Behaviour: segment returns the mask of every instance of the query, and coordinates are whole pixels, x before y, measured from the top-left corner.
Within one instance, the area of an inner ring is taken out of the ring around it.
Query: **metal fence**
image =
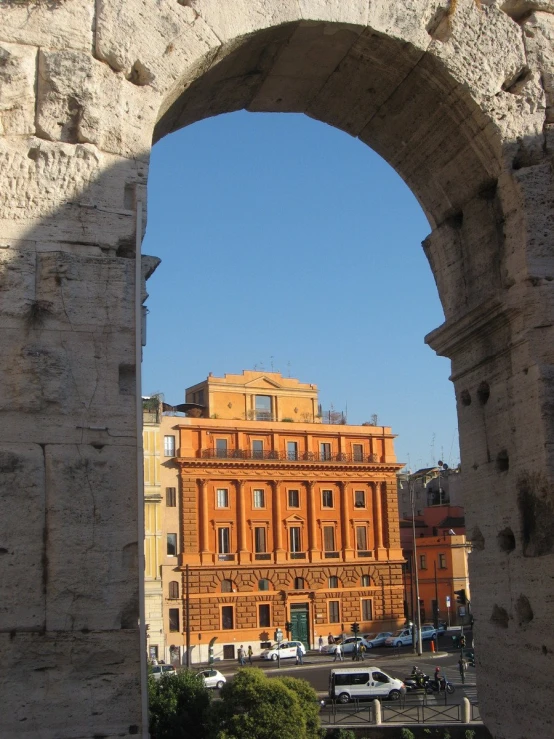
[[[462,705],[457,703],[448,703],[446,694],[443,701],[441,695],[440,702],[430,701],[427,696],[412,696],[408,695],[397,701],[381,701],[381,724],[447,724],[462,723],[463,719]],[[339,703],[335,701],[327,701],[325,705],[321,707],[320,716],[322,725],[340,725],[351,726],[375,723],[373,701],[360,701],[356,700],[346,704]],[[471,722],[481,722],[478,703],[471,703]]]

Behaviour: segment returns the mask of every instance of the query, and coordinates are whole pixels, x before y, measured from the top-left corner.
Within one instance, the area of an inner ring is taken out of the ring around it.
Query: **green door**
[[[291,606],[291,622],[292,626],[291,639],[293,640],[302,641],[307,651],[310,647],[309,622],[309,604],[296,604]]]

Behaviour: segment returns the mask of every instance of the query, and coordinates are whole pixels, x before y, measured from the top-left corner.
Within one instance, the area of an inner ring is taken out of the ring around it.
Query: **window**
[[[438,557],[438,563],[439,569],[445,569],[447,568],[446,561],[446,555],[444,554],[439,554]]]
[[[177,533],[167,533],[167,556],[177,556]]]
[[[301,543],[301,531],[300,527],[291,527],[289,530],[289,538],[290,552],[302,552]]]
[[[221,592],[224,593],[228,593],[233,592],[233,583],[232,581],[228,579],[224,579],[221,583]]]
[[[323,526],[324,550],[327,552],[335,552],[335,530],[334,526]]]
[[[362,621],[373,621],[372,606],[372,599],[362,599]]]
[[[338,578],[337,576],[330,576],[328,579],[328,585],[329,589],[335,589],[339,587],[339,583]]]
[[[270,627],[270,604],[259,604],[259,627]]]
[[[362,575],[361,580],[361,586],[364,587],[369,587],[371,586],[371,582],[370,577],[369,575]]]
[[[356,490],[355,493],[355,507],[358,508],[365,508],[366,506],[365,491],[363,490]]]
[[[252,440],[252,455],[254,459],[263,459],[263,440]]]
[[[176,507],[176,487],[166,487],[166,507]]]
[[[358,462],[362,462],[363,460],[363,445],[361,444],[353,444],[352,449],[353,461]]]
[[[266,546],[266,527],[255,527],[254,529],[255,549],[255,553],[264,553],[267,551]]]
[[[218,554],[228,554],[230,551],[230,527],[219,527],[218,530]]]
[[[331,458],[331,444],[329,443],[320,443],[320,459],[323,460],[330,460]]]
[[[305,588],[304,578],[300,577],[296,577],[294,581],[294,589],[297,590],[304,590]]]
[[[255,420],[272,420],[272,400],[271,396],[256,395],[255,398]]]
[[[329,623],[340,623],[340,614],[339,601],[328,601],[329,617]]]
[[[289,508],[299,508],[299,490],[290,489],[292,490],[288,490],[288,504]]]
[[[217,508],[229,508],[229,495],[227,489],[217,489],[216,493],[217,501]]]
[[[221,610],[221,617],[222,629],[234,629],[234,606],[223,606]]]
[[[227,458],[227,449],[228,447],[227,443],[227,439],[216,439],[216,456],[222,458]]]
[[[270,584],[268,579],[260,579],[258,582],[258,590],[261,591],[268,591],[270,588]]]
[[[253,491],[253,508],[265,508],[265,493],[263,489],[257,489]]]
[[[420,560],[420,570],[426,570],[427,568],[426,560],[426,556],[425,554],[421,554],[419,558]]]
[[[298,460],[298,446],[297,442],[293,442],[289,441],[287,444],[287,460]]]
[[[322,507],[327,508],[333,508],[333,490],[322,490]]]
[[[180,627],[179,608],[168,608],[169,620],[169,632],[180,632]]]
[[[175,457],[175,435],[165,435],[164,438],[164,456],[169,457]]]
[[[172,599],[178,599],[179,597],[179,583],[176,581],[172,581],[168,583],[170,584],[168,589],[169,593],[169,598]]]
[[[367,530],[366,526],[356,526],[356,545],[357,551],[367,551]]]

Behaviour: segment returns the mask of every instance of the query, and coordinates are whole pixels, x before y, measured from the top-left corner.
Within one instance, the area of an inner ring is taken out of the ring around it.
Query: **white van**
[[[329,696],[341,703],[347,703],[351,700],[359,699],[386,698],[397,700],[407,691],[402,681],[388,675],[378,668],[374,667],[368,668],[359,667],[347,669],[334,669],[330,671],[329,686]]]

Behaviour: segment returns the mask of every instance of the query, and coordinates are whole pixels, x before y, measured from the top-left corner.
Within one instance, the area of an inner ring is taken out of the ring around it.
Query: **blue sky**
[[[323,409],[348,410],[348,423],[359,424],[376,414],[380,424],[393,426],[398,459],[417,469],[442,459],[452,465],[459,461],[457,425],[453,387],[449,380],[450,361],[436,356],[422,337],[444,321],[434,280],[420,244],[429,232],[428,223],[414,196],[388,164],[364,144],[342,132],[301,115],[237,113],[206,119],[163,139],[153,149],[149,182],[148,225],[142,252],[161,257],[162,263],[148,282],[148,343],[144,353],[143,393],[163,392],[168,403],[183,402],[185,388],[204,379],[211,370],[216,376],[254,368],[277,371],[318,385]]]

